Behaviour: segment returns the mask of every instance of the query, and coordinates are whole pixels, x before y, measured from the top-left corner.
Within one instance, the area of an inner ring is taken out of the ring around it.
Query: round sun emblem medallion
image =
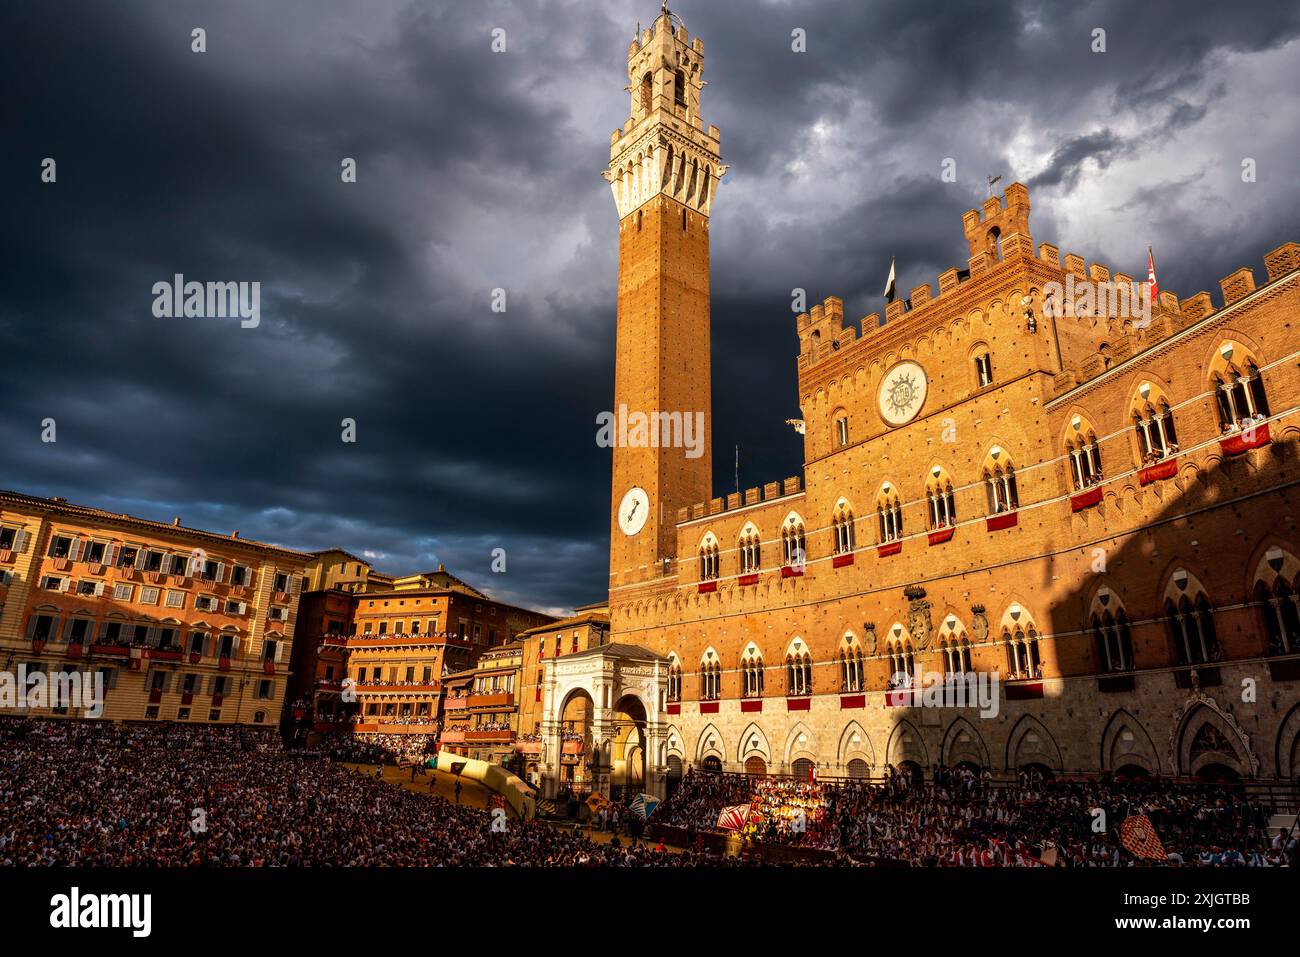
[[[915,362],[907,361],[897,365],[887,373],[881,384],[879,394],[879,406],[881,414],[887,423],[897,426],[906,423],[917,415],[924,403],[927,389],[927,377],[921,366]]]

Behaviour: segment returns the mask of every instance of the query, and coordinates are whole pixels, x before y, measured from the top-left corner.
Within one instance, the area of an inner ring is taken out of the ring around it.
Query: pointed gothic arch
[[[921,733],[911,721],[904,719],[896,724],[890,734],[886,749],[886,762],[898,768],[905,762],[913,762],[924,768],[930,765],[928,751]]]
[[[787,769],[797,760],[804,759],[817,763],[819,752],[816,735],[804,722],[798,721],[791,729],[787,735],[783,751],[783,763]]]
[[[973,764],[982,769],[992,767],[988,751],[979,732],[966,718],[958,716],[949,726],[945,733],[940,752],[942,765],[953,766],[964,763]]]
[[[867,732],[857,720],[850,720],[841,733],[837,751],[837,763],[842,768],[847,767],[850,761],[859,760],[863,761],[873,769],[876,765],[875,751]]]
[[[1162,773],[1157,750],[1145,727],[1125,709],[1120,708],[1112,714],[1103,731],[1101,738],[1099,765],[1101,769],[1114,772],[1127,765],[1135,765],[1143,768],[1153,776]]]
[[[720,730],[712,723],[708,723],[699,734],[696,742],[694,763],[701,766],[707,757],[715,757],[721,762],[726,761],[726,754],[724,748],[725,740]]]
[[[1258,777],[1259,762],[1251,747],[1249,736],[1230,713],[1224,711],[1214,699],[1201,692],[1188,698],[1176,719],[1171,732],[1169,764],[1176,773],[1189,776],[1196,775],[1210,767],[1225,767],[1239,777],[1248,778]]]
[[[744,765],[749,758],[756,757],[763,759],[765,765],[771,765],[772,761],[771,752],[767,737],[762,727],[755,722],[751,722],[741,734],[738,740],[735,760],[737,765]]]
[[[1006,769],[1015,770],[1030,764],[1042,764],[1059,773],[1064,768],[1059,748],[1053,736],[1044,724],[1034,716],[1026,714],[1016,723],[1008,737],[1005,754]]]

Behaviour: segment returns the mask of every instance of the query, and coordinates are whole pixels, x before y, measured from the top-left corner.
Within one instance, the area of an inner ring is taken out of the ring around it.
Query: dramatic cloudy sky
[[[606,575],[609,451],[596,448],[594,417],[611,405],[616,236],[615,206],[601,177],[611,131],[627,117],[625,50],[637,22],[650,23],[656,0],[231,0],[223,2],[49,2],[6,5],[0,122],[0,486],[310,549],[338,544],[397,574],[439,563],[509,600],[557,610],[601,597]],[[801,445],[782,420],[797,415],[791,288],[842,296],[854,317],[874,311],[891,254],[906,290],[965,260],[959,216],[981,200],[989,173],[1031,184],[1034,237],[1140,275],[1153,243],[1163,286],[1186,296],[1217,281],[1284,240],[1298,239],[1300,7],[1290,3],[1039,3],[680,0],[674,7],[706,45],[704,118],[719,125],[729,174],[714,203],[712,264],[717,491],[729,490],[732,446],[740,444],[742,486],[797,473]],[[262,324],[153,318],[151,285],[178,272],[192,278],[262,282]],[[358,183],[340,182],[341,158],[358,159]],[[207,29],[208,53],[189,51],[193,27]],[[339,441],[343,417],[358,421],[358,443]],[[57,160],[57,184],[38,181],[43,158]],[[491,574],[488,556],[506,547],[507,574]],[[958,182],[939,182],[943,158],[956,159]],[[490,310],[491,289],[507,289],[507,312]],[[1093,29],[1106,29],[1107,53],[1091,52]],[[40,441],[44,418],[57,420],[57,442]],[[1243,158],[1255,159],[1258,182],[1242,183]],[[791,52],[793,29],[806,30],[807,53]],[[496,27],[506,30],[507,52],[490,52]]]

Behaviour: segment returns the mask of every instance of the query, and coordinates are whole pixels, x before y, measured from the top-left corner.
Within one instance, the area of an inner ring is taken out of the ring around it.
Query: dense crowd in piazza
[[[742,834],[748,843],[782,845],[846,854],[859,862],[939,866],[1037,865],[1045,858],[1065,866],[1107,867],[1152,863],[1135,857],[1120,843],[1120,826],[1131,814],[1148,817],[1165,846],[1168,864],[1192,866],[1295,866],[1300,842],[1296,834],[1267,833],[1272,808],[1225,784],[1113,777],[1044,779],[1036,773],[1022,772],[1014,782],[995,784],[988,771],[939,767],[929,782],[913,781],[908,770],[889,767],[880,781],[810,781],[691,770],[671,798],[654,812],[651,823],[684,830],[691,835],[716,831],[722,809],[744,805],[750,809]],[[1099,811],[1104,813],[1104,830],[1094,830]]]

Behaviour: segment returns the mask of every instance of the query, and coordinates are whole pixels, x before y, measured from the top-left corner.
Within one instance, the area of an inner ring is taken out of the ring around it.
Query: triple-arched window
[[[756,647],[750,646],[746,651],[741,661],[742,697],[761,697],[764,690],[764,669],[762,656]]]
[[[1139,449],[1139,457],[1142,464],[1151,464],[1179,451],[1175,420],[1167,398],[1155,391],[1151,383],[1144,383],[1139,390],[1139,397],[1135,399],[1131,413]]]
[[[882,488],[877,500],[877,506],[879,529],[879,539],[882,543],[895,541],[901,539],[903,532],[903,524],[901,503],[896,489],[887,483]]]
[[[1194,601],[1184,594],[1175,603],[1172,597],[1166,599],[1165,610],[1176,659],[1179,664],[1194,664],[1215,661],[1220,657],[1213,608],[1203,592]]]
[[[1107,610],[1101,615],[1094,614],[1090,625],[1098,652],[1101,669],[1107,672],[1119,672],[1132,670],[1135,666],[1130,628],[1126,613],[1121,608],[1116,615]]]
[[[1076,431],[1065,440],[1065,454],[1069,461],[1073,486],[1076,491],[1082,491],[1091,487],[1102,481],[1103,476],[1100,451],[1095,432],[1080,420],[1076,420]]]
[[[1270,588],[1263,580],[1256,582],[1254,593],[1255,600],[1262,610],[1268,643],[1267,653],[1273,655],[1290,654],[1300,650],[1300,596],[1295,587],[1279,574]]]
[[[808,695],[812,693],[812,658],[808,651],[804,649],[799,651],[793,651],[787,654],[786,662],[787,694],[794,696]]]
[[[932,530],[956,525],[955,497],[952,483],[945,471],[936,465],[926,481],[926,490],[929,525]]]
[[[887,646],[887,650],[890,663],[891,672],[888,683],[888,689],[911,687],[915,670],[915,658],[913,646],[910,640],[905,642],[899,641],[890,641]]]
[[[1212,376],[1221,429],[1225,433],[1248,427],[1251,421],[1261,416],[1267,418],[1269,414],[1268,401],[1260,371],[1253,360],[1247,359],[1242,370],[1229,362],[1221,372],[1215,372]]]
[[[1028,631],[1018,628],[1013,632],[1004,632],[1003,639],[1007,646],[1008,653],[1009,677],[1013,679],[1042,678],[1042,673],[1037,633],[1031,626]]]
[[[806,548],[804,523],[794,515],[788,517],[782,528],[782,551],[783,565],[791,567],[802,567],[806,561]]]
[[[831,521],[831,527],[833,535],[833,553],[837,555],[852,552],[855,547],[855,541],[854,520],[852,511],[846,502],[842,501],[837,505]]]
[[[700,576],[700,581],[716,580],[719,576],[719,550],[717,540],[710,533],[702,543],[699,550]]]
[[[863,681],[864,676],[862,651],[860,647],[855,644],[843,649],[840,656],[842,690],[846,692],[861,692],[864,686]]]
[[[944,663],[945,676],[965,674],[972,672],[971,655],[969,641],[965,638],[953,637],[951,641],[945,639],[940,641],[940,648]]]
[[[1011,460],[1004,451],[994,448],[986,460],[983,476],[988,498],[988,506],[990,514],[997,514],[1016,510],[1019,506],[1018,491],[1015,469]]]
[[[701,661],[700,672],[701,687],[700,694],[701,700],[715,700],[721,697],[721,670],[720,663],[715,659]]]
[[[738,544],[741,574],[756,574],[761,566],[761,540],[759,534],[755,528],[748,526],[742,533]]]
[[[679,662],[674,658],[669,665],[667,685],[667,697],[668,701],[677,702],[681,701],[682,677],[682,670]]]

